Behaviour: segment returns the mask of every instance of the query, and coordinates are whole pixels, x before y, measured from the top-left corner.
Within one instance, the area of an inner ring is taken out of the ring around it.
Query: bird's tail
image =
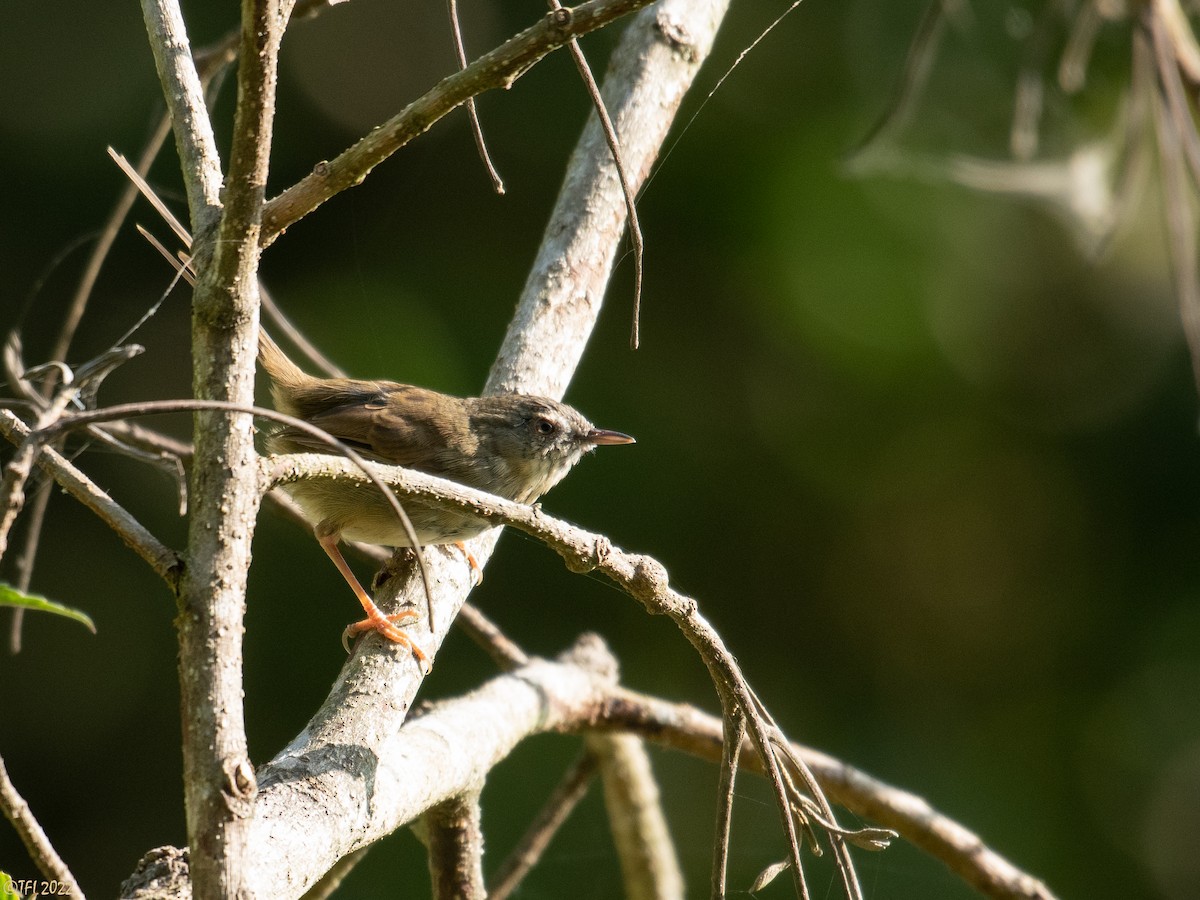
[[[308,386],[317,379],[301,370],[269,336],[264,330],[260,328],[258,344],[258,361],[271,380],[271,392],[276,407],[280,412],[295,415],[296,411],[291,399],[297,391]]]

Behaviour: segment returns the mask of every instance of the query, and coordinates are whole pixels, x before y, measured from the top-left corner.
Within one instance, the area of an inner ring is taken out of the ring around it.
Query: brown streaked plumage
[[[575,463],[596,446],[632,443],[634,439],[621,433],[596,428],[572,407],[545,397],[508,393],[476,398],[460,398],[407,384],[342,378],[323,379],[310,376],[293,363],[264,332],[259,333],[259,361],[270,379],[275,408],[327,431],[369,460],[412,468],[523,503],[531,503],[561,480]],[[351,635],[374,629],[394,641],[408,644],[422,662],[426,658],[395,625],[417,618],[412,611],[389,617],[379,610],[349,569],[336,544],[343,539],[389,546],[412,546],[389,502],[375,487],[312,478],[286,487],[313,525],[317,539],[349,583],[368,616],[348,629]],[[403,504],[421,544],[461,543],[491,527],[477,518],[409,500]],[[297,429],[282,427],[269,435],[265,446],[270,453],[312,452],[329,453],[329,448]]]

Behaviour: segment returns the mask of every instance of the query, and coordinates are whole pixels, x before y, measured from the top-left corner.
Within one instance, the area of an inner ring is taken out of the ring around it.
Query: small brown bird
[[[259,361],[269,377],[276,409],[323,429],[367,459],[415,469],[523,503],[531,503],[561,480],[576,462],[597,446],[634,443],[632,436],[596,428],[572,407],[545,397],[507,393],[475,398],[460,398],[396,382],[313,377],[299,369],[263,331],[259,333]],[[312,478],[285,487],[312,524],[319,543],[352,588],[368,617],[346,629],[349,636],[372,630],[409,647],[422,663],[426,656],[397,628],[418,618],[411,609],[389,617],[380,610],[355,577],[337,546],[341,539],[395,547],[412,546],[392,506],[376,487]],[[421,545],[460,543],[492,527],[467,514],[407,500],[403,503]],[[269,434],[265,446],[270,453],[315,452],[329,454],[331,449],[304,432],[284,426]]]

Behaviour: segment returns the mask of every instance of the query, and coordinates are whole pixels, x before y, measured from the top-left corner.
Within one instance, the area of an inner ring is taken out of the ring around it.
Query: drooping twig
[[[637,212],[635,191],[631,186],[616,130],[601,95],[600,89],[577,39],[572,38],[568,45],[570,53],[591,100],[610,152],[625,201],[630,237],[633,249],[634,281],[634,298],[630,343],[631,349],[638,349],[640,342],[640,316],[644,263],[644,240]],[[549,0],[550,9],[558,11],[564,9],[558,0]]]
[[[727,889],[727,869],[732,818],[734,791],[742,744],[745,737],[745,722],[743,717],[736,713],[722,719],[723,735],[715,844],[716,848],[713,859],[711,891],[713,900],[724,900]]]
[[[474,98],[466,99],[465,105],[479,156],[484,165],[496,194],[503,195],[505,191],[503,182],[489,154],[478,115]],[[467,60],[457,8],[457,0],[448,0],[448,7],[456,56],[461,70],[467,66]]]

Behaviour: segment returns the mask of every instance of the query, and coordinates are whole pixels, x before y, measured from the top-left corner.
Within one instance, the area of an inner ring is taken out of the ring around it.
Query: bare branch
[[[178,554],[157,539],[129,513],[57,451],[46,447],[36,460],[68,493],[92,511],[147,563],[175,591],[182,566]],[[15,444],[26,440],[32,435],[27,426],[8,410],[0,410],[0,433]]]
[[[143,15],[163,92],[172,121],[192,220],[193,232],[200,233],[215,225],[219,212],[222,177],[219,155],[204,99],[204,90],[191,53],[185,24],[177,0],[142,0]]]
[[[487,895],[484,887],[482,870],[483,840],[481,824],[480,793],[478,787],[438,804],[425,813],[415,830],[427,847],[434,900],[483,900]]]
[[[552,14],[440,82],[435,87],[331,161],[318,163],[313,172],[269,202],[264,214],[263,245],[269,245],[281,232],[336,194],[360,183],[373,168],[470,98],[488,90],[508,87],[542,58],[575,37],[597,29],[648,4],[652,0],[591,0],[567,11]]]
[[[84,900],[84,895],[69,868],[55,850],[30,808],[11,781],[2,758],[0,758],[0,808],[19,835],[31,858],[46,878],[59,883],[70,897]]]
[[[248,416],[202,409],[194,414],[194,455],[186,569],[180,583],[179,629],[184,781],[193,892],[199,900],[240,895],[247,878],[246,832],[257,788],[248,755],[243,715],[242,641],[246,582],[254,524],[261,496],[256,485],[252,426]],[[173,116],[192,216],[196,274],[192,326],[193,388],[198,399],[252,405],[258,316],[257,276],[262,212],[271,144],[279,48],[293,0],[242,0],[237,99],[227,180],[221,198],[210,192],[221,180],[197,72],[188,53],[182,17],[171,5],[172,36],[150,29],[160,76]],[[154,25],[155,0],[144,0],[148,25]],[[224,203],[213,229],[218,202]]]
[[[683,900],[684,885],[675,848],[670,836],[662,808],[658,789],[644,744],[640,738],[628,734],[590,735],[586,741],[599,762],[608,816],[622,870],[625,897],[635,900]]]
[[[514,849],[501,865],[494,876],[494,883],[488,893],[489,900],[506,900],[541,858],[553,837],[585,795],[599,764],[593,753],[585,751],[575,761],[565,774]]]
[[[261,793],[252,830],[262,898],[295,896],[344,856],[413,820],[432,805],[471,789],[523,738],[540,733],[615,730],[638,734],[653,742],[717,763],[722,756],[723,720],[688,705],[673,703],[615,686],[611,680],[611,659],[593,635],[556,661],[534,660],[516,672],[500,675],[464,697],[438,702],[395,732],[371,736],[371,750],[354,741],[361,732],[343,734],[345,743],[317,748],[297,741],[260,770]],[[977,835],[933,809],[924,799],[883,783],[823,753],[793,743],[789,749],[817,774],[823,790],[857,815],[887,825],[948,866],[986,896],[1016,900],[1055,900],[1048,888],[995,853]],[[743,744],[738,763],[743,770],[763,775],[762,762],[748,741]],[[177,874],[157,888],[165,894],[171,883],[186,875]],[[340,681],[336,691],[343,696],[354,687]]]

